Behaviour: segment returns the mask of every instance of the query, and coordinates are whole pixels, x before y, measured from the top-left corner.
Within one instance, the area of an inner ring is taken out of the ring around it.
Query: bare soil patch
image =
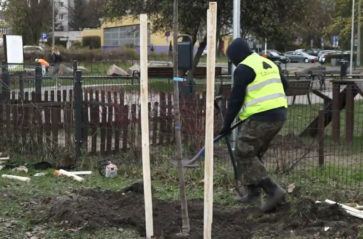
[[[297,200],[289,200],[294,203],[283,205],[274,212],[264,215],[257,207],[229,207],[221,205],[214,205],[213,238],[251,238],[255,237],[262,238],[291,238],[295,237],[306,238],[357,238],[359,228],[363,220],[347,215],[340,207],[335,205],[317,204],[311,199],[303,197]],[[42,202],[49,210],[46,220],[50,220],[57,223],[61,228],[77,228],[82,227],[84,231],[106,227],[134,227],[143,237],[145,233],[144,200],[141,185],[117,192],[89,189],[75,192],[67,196],[59,197]],[[153,198],[154,228],[156,238],[175,238],[181,227],[180,210],[180,203],[173,201],[165,201]],[[188,204],[191,227],[190,238],[203,238],[203,200],[189,200]]]

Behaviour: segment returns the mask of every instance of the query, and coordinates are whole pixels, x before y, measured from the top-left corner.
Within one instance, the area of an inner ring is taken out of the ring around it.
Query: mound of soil
[[[357,238],[358,228],[362,221],[346,214],[340,207],[335,205],[317,204],[307,198],[303,198],[293,205],[285,204],[272,213],[264,214],[256,207],[244,207],[232,208],[220,205],[214,205],[213,217],[213,238],[273,238],[280,237],[289,238],[293,237],[314,238]],[[110,191],[101,191],[92,189],[75,192],[68,196],[59,197],[51,201],[51,205],[48,218],[64,227],[81,227],[88,229],[106,227],[134,227],[139,231],[141,236],[145,236],[144,200],[141,187],[131,187],[118,192]],[[176,234],[181,231],[180,203],[153,199],[154,231],[156,238],[177,238]],[[188,205],[191,228],[190,238],[203,238],[203,200],[190,200]]]

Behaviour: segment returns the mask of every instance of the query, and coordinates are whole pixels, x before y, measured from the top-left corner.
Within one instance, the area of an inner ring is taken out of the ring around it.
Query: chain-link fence
[[[63,161],[58,165],[70,165],[81,155],[111,155],[123,152],[133,151],[140,155],[141,149],[141,141],[139,79],[137,73],[130,76],[110,76],[81,73],[75,63],[68,75],[42,74],[40,66],[28,65],[19,70],[11,70],[5,63],[2,68],[0,118],[1,136],[8,142],[7,146],[16,146],[29,151],[39,150],[50,155],[64,154]],[[288,118],[283,129],[271,144],[263,159],[269,170],[304,180],[301,175],[328,181],[334,185],[339,184],[362,188],[363,177],[363,145],[362,110],[362,93],[360,80],[331,80],[332,78],[297,76],[289,80],[290,84],[287,95],[289,105]],[[153,149],[174,148],[173,103],[173,84],[170,78],[164,76],[157,78],[149,78],[149,114],[150,144]],[[205,79],[197,79],[180,83],[182,132],[182,140],[185,157],[193,157],[204,144],[205,110]],[[219,104],[222,112],[225,113],[230,89],[229,79],[219,77],[216,82],[216,95],[222,95]],[[230,164],[226,145],[220,141],[215,148],[216,159],[227,166]],[[222,119],[216,110],[215,123],[215,134],[221,127]]]

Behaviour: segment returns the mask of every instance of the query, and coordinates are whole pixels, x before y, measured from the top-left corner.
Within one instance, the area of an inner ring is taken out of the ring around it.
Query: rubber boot
[[[236,201],[243,204],[249,204],[259,206],[261,205],[260,188],[257,186],[253,185],[250,185],[246,186],[246,193],[242,198],[239,194],[236,198]]]
[[[265,203],[261,208],[262,211],[266,213],[271,211],[271,210],[275,209],[278,204],[284,202],[285,194],[286,196],[286,191],[276,183],[270,178],[266,178],[266,179],[261,180],[260,184],[259,184],[263,189],[267,195],[267,198]]]

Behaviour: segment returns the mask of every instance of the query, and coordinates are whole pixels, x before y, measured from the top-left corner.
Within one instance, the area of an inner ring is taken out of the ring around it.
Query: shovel
[[[205,151],[205,147],[202,147],[198,153],[191,159],[187,159],[187,158],[182,159],[182,165],[185,167],[197,167],[198,165],[197,163],[199,159],[203,156]],[[228,133],[220,135],[216,136],[213,140],[213,143],[215,143],[219,141],[220,139],[224,138],[228,141],[227,145],[230,155],[232,155],[234,154],[231,154],[232,150],[228,137]],[[242,124],[243,121],[240,121],[231,126],[230,131],[231,131],[237,127]],[[175,164],[177,164],[176,160],[171,159],[171,161]],[[233,167],[235,167],[235,165],[233,162]],[[233,159],[234,161],[234,158]]]
[[[220,139],[225,138],[229,154],[230,154],[231,160],[235,175],[235,178],[238,179],[239,174],[238,174],[236,161],[235,161],[233,153],[231,144],[228,137],[229,132],[230,132],[237,127],[242,124],[243,121],[240,121],[231,126],[231,127],[228,133],[216,136],[213,140],[213,143],[217,143]],[[183,159],[182,162],[184,167],[197,167],[196,162],[203,156],[205,151],[205,147],[204,147],[190,160]],[[214,101],[214,105],[217,110],[222,122],[224,121],[222,112],[219,106],[218,101],[223,98],[221,96],[217,96]]]
[[[233,169],[235,174],[235,178],[238,178],[237,167],[236,162],[234,159],[232,148],[231,144],[228,137],[229,132],[230,132],[242,124],[242,121],[238,121],[238,122],[231,126],[231,127],[228,133],[218,135],[213,139],[213,143],[217,143],[220,139],[225,138],[229,154],[231,158]],[[199,151],[192,159],[186,158],[182,158],[182,163],[183,167],[193,168],[198,167],[197,161],[204,155],[205,147],[204,147],[199,150]],[[218,103],[217,104],[218,100],[222,99],[222,97],[218,95],[215,99],[214,104],[222,121],[223,121],[223,116]],[[177,165],[178,162],[174,159],[170,159],[170,160],[173,164]]]

